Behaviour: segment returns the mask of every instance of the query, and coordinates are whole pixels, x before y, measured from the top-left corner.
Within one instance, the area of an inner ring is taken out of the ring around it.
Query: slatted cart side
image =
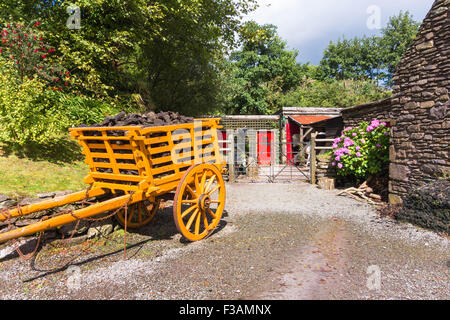
[[[220,156],[217,133],[218,123],[219,119],[202,119],[192,123],[182,124],[160,127],[153,127],[140,130],[141,135],[144,136],[144,143],[149,154],[150,166],[150,174],[153,178],[154,185],[160,187],[161,193],[174,190],[185,172],[191,165],[199,163],[213,163],[222,166],[223,162]]]
[[[130,191],[136,191],[143,188],[139,185],[143,183],[151,184],[152,180],[148,173],[150,170],[150,165],[147,152],[142,140],[135,140],[132,138],[141,127],[108,127],[86,128],[73,128],[69,129],[71,137],[79,142],[82,148],[86,164],[88,164],[90,171],[84,182],[97,187],[107,188],[115,192],[115,190]],[[130,132],[135,134],[128,135]]]

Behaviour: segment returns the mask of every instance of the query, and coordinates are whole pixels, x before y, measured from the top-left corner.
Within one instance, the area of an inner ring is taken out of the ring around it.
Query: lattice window
[[[273,120],[251,119],[228,119],[224,118],[226,119],[221,119],[220,125],[222,125],[226,129],[233,129],[244,128],[260,130],[270,130],[279,128],[279,122]]]

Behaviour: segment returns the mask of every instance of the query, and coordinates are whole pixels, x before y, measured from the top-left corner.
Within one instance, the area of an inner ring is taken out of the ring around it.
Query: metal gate
[[[293,143],[282,142],[280,138],[280,133],[278,129],[268,130],[244,129],[233,129],[222,131],[219,135],[220,139],[219,144],[224,158],[226,159],[228,167],[228,179],[231,181],[262,182],[269,182],[310,181],[309,159],[310,149],[308,145],[300,145]]]

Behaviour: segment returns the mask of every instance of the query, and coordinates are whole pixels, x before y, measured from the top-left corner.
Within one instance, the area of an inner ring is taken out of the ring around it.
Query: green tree
[[[350,79],[357,80],[372,80],[376,81],[381,79],[385,76],[382,71],[383,67],[383,61],[380,52],[380,38],[374,37],[364,37],[360,38],[356,37],[350,40],[344,38],[339,40],[335,43],[331,42],[324,52],[323,57],[320,63],[319,71],[322,79],[327,79],[346,80]]]
[[[316,80],[309,77],[303,79],[301,84],[293,89],[282,95],[280,100],[282,105],[288,106],[307,107],[325,107],[344,108],[377,100],[389,97],[391,92],[384,89],[379,86],[372,81],[354,80],[330,80],[326,81]]]
[[[81,29],[69,29],[66,24],[69,17],[67,10],[70,4],[62,0],[25,0],[17,3],[6,0],[0,0],[0,24],[12,21],[26,23],[39,21],[43,32],[50,45],[57,49],[60,64],[70,71],[73,77],[73,90],[85,95],[99,99],[120,100],[126,105],[130,103],[147,108],[181,110],[194,113],[210,108],[209,98],[215,91],[216,78],[215,58],[234,45],[234,35],[241,23],[241,16],[254,8],[256,0],[173,0],[157,1],[135,0],[76,0],[72,3],[80,8],[81,22]],[[205,92],[211,93],[203,98]]]
[[[388,85],[392,85],[391,80],[396,67],[402,57],[412,42],[418,30],[419,23],[414,20],[407,10],[405,13],[401,12],[397,15],[390,17],[389,21],[386,27],[382,29],[381,35],[368,37],[356,37],[350,40],[344,38],[340,39],[335,43],[331,42],[324,52],[323,57],[320,63],[319,73],[322,80],[328,79],[345,80],[372,80],[378,83],[381,81]]]
[[[282,94],[299,84],[304,68],[295,61],[298,54],[296,50],[288,50],[286,42],[278,36],[276,25],[259,25],[253,21],[245,23],[240,32],[241,48],[231,53],[230,61],[228,63],[229,80],[232,84],[228,86],[229,92],[225,112],[231,114],[265,114],[272,113],[280,108],[280,99]]]

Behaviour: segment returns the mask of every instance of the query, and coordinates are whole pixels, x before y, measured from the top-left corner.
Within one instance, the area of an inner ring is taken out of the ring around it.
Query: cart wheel
[[[212,232],[217,226],[221,218],[225,204],[225,185],[222,175],[216,166],[211,164],[198,164],[190,167],[181,179],[178,185],[174,199],[173,210],[173,214],[176,226],[179,232],[187,239],[191,241],[197,241],[202,239]]]
[[[127,228],[138,228],[143,226],[147,224],[153,220],[159,208],[160,203],[162,199],[158,199],[153,203],[147,200],[141,201],[128,206],[127,221]],[[125,226],[125,210],[123,209],[116,214],[117,221],[123,226]]]

